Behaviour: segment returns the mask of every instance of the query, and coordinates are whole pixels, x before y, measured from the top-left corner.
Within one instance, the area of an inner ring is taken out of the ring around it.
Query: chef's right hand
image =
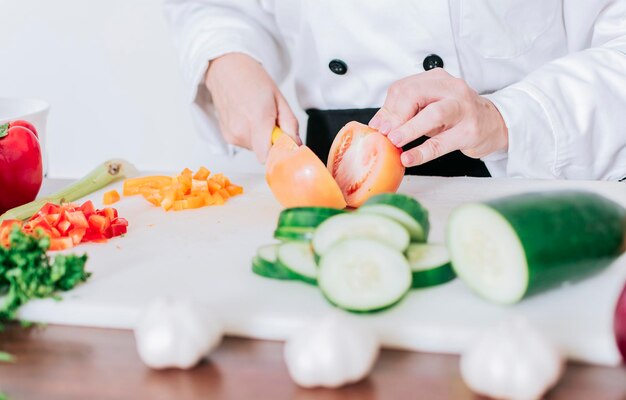
[[[260,162],[265,162],[271,143],[271,134],[274,127],[278,126],[299,144],[302,144],[298,134],[298,121],[279,89],[260,63],[251,57],[241,53],[229,53],[211,61],[206,76],[205,83],[212,96],[217,111],[220,128],[223,136],[228,143],[245,148],[253,150]]]

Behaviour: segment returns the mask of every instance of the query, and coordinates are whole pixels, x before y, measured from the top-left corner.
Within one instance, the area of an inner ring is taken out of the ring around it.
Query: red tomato
[[[307,146],[298,146],[289,136],[282,134],[271,148],[266,165],[266,179],[275,197],[285,207],[318,206],[322,207],[345,208],[346,203],[338,186],[320,159]]]
[[[10,209],[34,200],[41,186],[43,176],[41,151],[38,139],[34,132],[23,126],[14,126],[10,124],[0,125],[0,215]]]
[[[388,192],[395,192],[401,184],[405,170],[400,159],[401,150],[392,144],[386,137],[375,130],[357,122],[351,122],[342,128],[333,142],[328,159],[327,167],[338,184],[348,205],[352,207],[358,207],[371,197],[378,194]]]

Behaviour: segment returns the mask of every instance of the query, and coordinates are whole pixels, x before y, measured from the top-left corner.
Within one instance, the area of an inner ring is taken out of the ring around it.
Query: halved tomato
[[[277,138],[269,153],[266,165],[266,179],[275,197],[285,207],[315,206],[337,208],[346,208],[346,203],[339,187],[320,159],[307,146],[298,146],[288,135],[284,134]]]
[[[342,128],[333,142],[328,159],[327,167],[332,176],[339,186],[348,205],[352,207],[358,207],[371,197],[380,193],[395,192],[401,184],[405,170],[400,158],[401,150],[395,146],[383,135],[366,125],[356,122],[350,122]]]

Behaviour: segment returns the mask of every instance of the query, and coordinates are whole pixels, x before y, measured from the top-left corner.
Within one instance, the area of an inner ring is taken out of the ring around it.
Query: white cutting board
[[[104,244],[84,245],[74,250],[89,253],[88,269],[94,273],[89,282],[64,295],[64,301],[45,300],[32,302],[22,309],[20,317],[28,320],[60,324],[116,328],[132,328],[138,314],[147,303],[159,296],[193,297],[222,319],[229,334],[254,338],[283,340],[302,324],[333,311],[316,288],[297,282],[274,281],[256,276],[251,271],[251,260],[259,246],[273,242],[272,235],[281,207],[273,198],[261,175],[233,175],[232,180],[245,186],[246,194],[231,200],[226,205],[188,211],[167,213],[151,206],[141,198],[126,198],[116,205],[121,215],[131,221],[128,234]],[[617,365],[620,359],[612,334],[612,317],[615,302],[626,278],[626,257],[622,257],[606,271],[586,281],[530,298],[515,306],[505,307],[489,304],[473,294],[458,280],[436,288],[411,292],[402,303],[390,310],[379,314],[354,317],[378,331],[386,346],[421,351],[451,353],[460,353],[477,332],[515,314],[524,315],[532,321],[573,359],[596,364]],[[400,190],[416,197],[431,211],[432,242],[443,241],[447,216],[454,207],[465,202],[491,198],[525,191],[573,188],[594,190],[626,206],[626,184],[599,182],[564,182],[492,179],[407,177]],[[100,192],[90,197],[98,204],[102,197]]]

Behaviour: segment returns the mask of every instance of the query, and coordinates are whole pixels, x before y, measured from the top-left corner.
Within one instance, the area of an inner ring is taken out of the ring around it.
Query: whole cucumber
[[[500,303],[514,303],[524,298],[568,282],[577,281],[605,268],[621,254],[626,235],[626,210],[619,204],[595,193],[579,191],[556,191],[552,192],[522,194],[480,203],[464,205],[453,212],[448,228],[448,243],[454,268],[460,278],[474,290],[489,300]]]

